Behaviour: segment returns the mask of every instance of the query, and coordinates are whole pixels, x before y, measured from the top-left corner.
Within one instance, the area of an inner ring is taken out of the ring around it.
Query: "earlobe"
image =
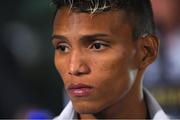
[[[158,55],[159,49],[159,40],[156,36],[149,34],[147,36],[140,38],[141,46],[141,60],[140,69],[144,69],[149,65],[154,62]]]

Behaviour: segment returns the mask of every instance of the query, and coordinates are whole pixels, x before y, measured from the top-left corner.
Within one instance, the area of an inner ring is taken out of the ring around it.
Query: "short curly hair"
[[[108,11],[113,9],[120,10],[125,10],[129,16],[129,22],[130,20],[133,24],[134,30],[133,35],[136,39],[140,37],[145,34],[154,34],[155,30],[154,20],[153,15],[152,9],[151,2],[150,0],[53,0],[53,2],[57,8],[56,11],[60,9],[65,6],[66,6],[73,10],[77,10],[81,12],[87,12],[91,14],[93,14],[99,12],[103,12]]]

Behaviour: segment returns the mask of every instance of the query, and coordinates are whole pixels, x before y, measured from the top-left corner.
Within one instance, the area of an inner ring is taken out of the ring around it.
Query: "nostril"
[[[70,69],[72,70],[68,73],[71,75],[76,75],[76,76],[90,73],[90,67],[89,69],[88,65],[84,64],[82,64],[75,69]]]
[[[71,75],[75,75],[80,74],[78,72],[74,71],[67,73]]]
[[[82,65],[81,65],[78,72],[84,74],[82,73],[87,74],[90,72],[90,67],[89,69],[88,65],[84,64]]]

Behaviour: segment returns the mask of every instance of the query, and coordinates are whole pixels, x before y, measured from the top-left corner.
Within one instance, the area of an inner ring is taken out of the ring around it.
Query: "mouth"
[[[93,91],[93,87],[88,85],[83,84],[79,83],[81,84],[70,84],[67,89],[68,94],[73,97],[85,97],[89,96],[92,92]]]

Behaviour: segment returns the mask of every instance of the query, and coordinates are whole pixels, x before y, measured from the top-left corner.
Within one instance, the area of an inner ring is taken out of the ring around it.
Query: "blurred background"
[[[52,20],[54,13],[54,7],[50,0],[7,0],[0,3],[0,11],[1,15],[0,20],[0,93],[0,118],[44,118],[49,119],[58,115],[61,111],[66,101],[63,90],[63,85],[59,75],[56,71],[53,63],[54,51],[51,44]],[[152,0],[157,28],[157,33],[161,42],[160,54],[156,62],[149,67],[145,74],[145,79],[144,84],[153,94],[160,103],[167,114],[180,118],[180,19],[179,10],[180,0]]]
[[[153,94],[159,102],[164,109],[166,113],[170,115],[175,116],[180,119],[180,13],[179,15],[180,9],[180,0],[151,0],[156,24],[157,28],[156,27],[156,32],[157,34],[160,39],[161,46],[160,47],[160,53],[158,58],[154,64],[152,64],[146,72],[145,77],[145,84]]]

